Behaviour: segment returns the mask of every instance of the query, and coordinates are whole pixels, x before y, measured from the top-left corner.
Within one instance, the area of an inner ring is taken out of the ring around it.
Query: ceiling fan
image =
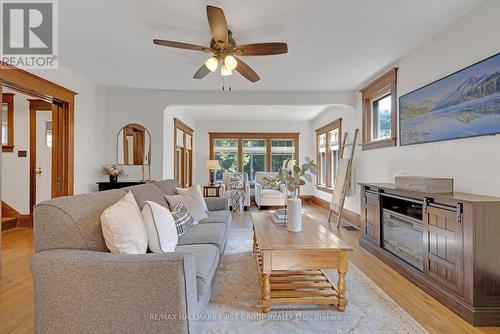
[[[232,32],[228,29],[223,9],[208,5],[206,8],[208,21],[212,35],[209,47],[180,42],[166,40],[154,39],[153,43],[157,45],[205,52],[214,54],[195,72],[193,79],[201,79],[211,72],[216,72],[220,64],[220,70],[221,76],[231,76],[234,69],[251,82],[255,82],[260,79],[259,75],[248,65],[239,58],[239,56],[259,56],[283,54],[288,52],[288,48],[286,43],[275,42],[238,45],[232,37]]]

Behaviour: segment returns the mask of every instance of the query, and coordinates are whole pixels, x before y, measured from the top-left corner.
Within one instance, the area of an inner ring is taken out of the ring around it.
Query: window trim
[[[316,136],[316,155],[318,166],[318,172],[316,176],[316,189],[333,194],[334,188],[333,180],[331,179],[332,171],[332,167],[331,160],[332,162],[331,152],[332,152],[329,148],[330,131],[338,128],[339,136],[339,153],[340,155],[343,149],[342,142],[343,135],[342,132],[342,118],[339,118],[334,121],[327,124],[315,130]],[[319,148],[319,137],[324,134],[326,135],[326,155],[327,153],[326,162],[326,167],[327,171],[326,180],[326,185],[320,184],[320,180],[323,166],[321,166],[321,158]]]
[[[193,138],[194,130],[179,119],[178,118],[174,118],[174,174],[174,179],[178,179],[181,187],[190,187],[193,183],[193,176],[192,178],[193,170],[193,162],[192,164],[193,156]],[[177,142],[177,130],[183,131],[183,147],[178,147]],[[188,155],[186,151],[186,135],[189,135],[191,138],[191,154]],[[188,165],[189,175],[185,175],[186,168]],[[181,158],[180,168],[179,168],[178,156],[182,157]],[[175,175],[177,170],[180,175]],[[179,156],[176,152],[180,151]],[[186,156],[189,156],[189,159],[186,159]]]
[[[397,146],[397,74],[398,68],[395,67],[384,74],[360,90],[362,97],[362,149],[366,150]],[[391,137],[389,138],[377,140],[378,139],[372,140],[372,102],[382,96],[389,94],[391,95]]]
[[[14,152],[14,97],[15,93],[2,93],[2,104],[7,104],[7,113],[8,131],[7,144],[2,144],[2,152]]]
[[[299,159],[299,138],[300,134],[299,132],[289,133],[260,133],[230,132],[209,132],[209,156],[212,161],[215,155],[214,148],[215,150],[214,143],[216,139],[236,139],[238,143],[237,164],[237,169],[239,172],[243,172],[243,139],[262,139],[266,140],[266,152],[265,171],[267,172],[271,171],[272,162],[271,159],[272,154],[271,151],[271,140],[282,139],[289,139],[294,140],[295,146],[295,150],[294,154],[297,160]]]

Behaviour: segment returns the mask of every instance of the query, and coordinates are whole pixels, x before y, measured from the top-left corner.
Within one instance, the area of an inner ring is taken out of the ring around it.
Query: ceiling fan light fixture
[[[237,66],[237,61],[234,56],[231,55],[227,55],[224,59],[224,64],[228,70],[234,70]]]
[[[227,68],[227,67],[224,63],[221,67],[221,76],[231,76],[232,74],[232,69]]]
[[[219,60],[214,56],[206,60],[205,65],[211,72],[215,72],[216,71],[219,64]]]

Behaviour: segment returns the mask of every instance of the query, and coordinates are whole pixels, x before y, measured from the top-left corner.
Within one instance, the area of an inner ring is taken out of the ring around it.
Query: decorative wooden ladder
[[[352,174],[352,167],[359,129],[355,129],[354,135],[352,143],[346,144],[348,134],[345,131],[340,150],[340,156],[337,174],[335,180],[334,190],[328,214],[328,221],[330,224],[331,216],[334,210],[337,214],[337,228],[340,228],[345,198],[347,194],[350,185]],[[345,147],[349,146],[352,147],[348,158],[344,158]]]

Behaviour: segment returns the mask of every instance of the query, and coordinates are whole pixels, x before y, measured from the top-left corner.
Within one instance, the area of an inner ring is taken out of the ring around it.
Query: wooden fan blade
[[[205,77],[211,71],[204,65],[206,64],[203,64],[194,75],[193,78],[196,79],[201,79]]]
[[[208,52],[213,52],[212,48],[186,43],[173,41],[165,40],[155,39],[154,38],[153,43],[157,45],[170,47],[183,49],[199,51]]]
[[[255,56],[272,55],[283,54],[288,52],[288,48],[286,43],[274,42],[269,43],[260,43],[241,45],[235,47],[233,51],[240,55],[249,56]]]
[[[228,29],[226,19],[223,10],[220,8],[208,5],[206,9],[207,13],[208,22],[212,33],[213,38],[217,45],[221,47],[226,47],[228,44]]]
[[[256,82],[256,81],[260,80],[260,78],[258,74],[248,65],[240,59],[235,57],[237,61],[237,67],[234,69],[247,79],[252,82]]]

